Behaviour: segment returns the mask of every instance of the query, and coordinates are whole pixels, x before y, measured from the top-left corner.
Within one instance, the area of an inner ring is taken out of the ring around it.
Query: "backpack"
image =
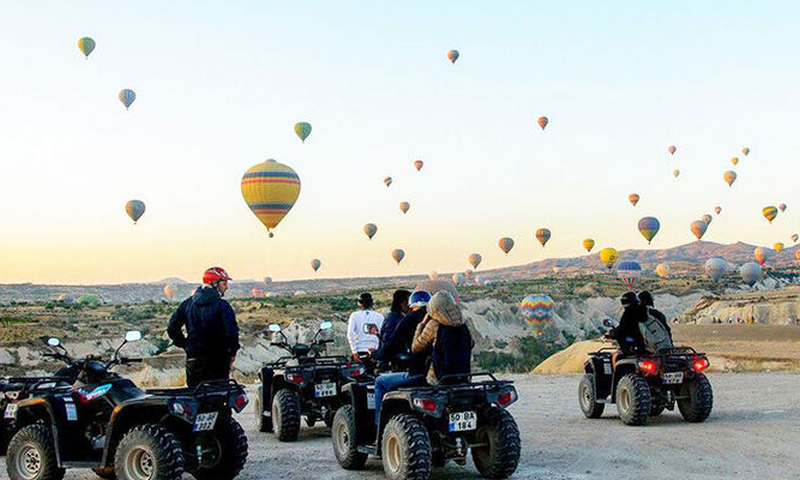
[[[470,365],[471,359],[472,339],[467,325],[453,326],[447,326],[440,324],[437,330],[437,336],[434,345],[432,357],[432,362],[434,373],[438,380],[447,375],[470,373],[471,369]]]
[[[652,309],[647,308],[647,315],[639,324],[639,328],[643,341],[645,347],[648,352],[654,353],[661,349],[672,348],[673,344],[670,334],[666,327],[659,318],[653,315]]]

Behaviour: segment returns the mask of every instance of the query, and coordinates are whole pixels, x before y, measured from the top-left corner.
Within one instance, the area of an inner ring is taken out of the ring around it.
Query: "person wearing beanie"
[[[460,307],[449,292],[439,291],[431,299],[427,306],[428,314],[424,320],[417,326],[412,344],[412,353],[416,355],[429,354],[431,358],[431,365],[428,371],[427,378],[428,383],[434,385],[441,383],[457,382],[464,378],[446,377],[456,375],[464,375],[470,372],[472,341],[471,335],[462,314]]]

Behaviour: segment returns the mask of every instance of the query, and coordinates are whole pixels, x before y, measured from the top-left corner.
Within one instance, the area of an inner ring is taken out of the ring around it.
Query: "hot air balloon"
[[[628,288],[632,289],[635,282],[642,274],[642,268],[639,262],[634,260],[629,260],[625,261],[621,261],[617,267],[617,273],[619,277]]]
[[[680,170],[678,169],[674,169],[673,172],[673,176],[677,179],[680,174]]]
[[[263,292],[260,288],[256,287],[252,287],[250,292],[250,296],[254,298],[258,298],[263,296]]]
[[[391,185],[393,180],[392,179],[391,177],[385,177],[383,181],[385,184],[387,188]]]
[[[537,123],[543,131],[549,122],[548,118],[544,116],[542,116],[538,118]]]
[[[649,244],[659,231],[660,227],[660,223],[658,219],[654,217],[644,217],[639,220],[638,224],[638,228],[642,236],[647,240]]]
[[[778,205],[778,208],[782,214],[786,209],[787,208],[786,204],[782,203]]]
[[[520,306],[520,313],[527,324],[532,326],[537,332],[552,320],[554,312],[554,301],[548,294],[530,294],[523,299]]]
[[[723,177],[726,183],[730,186],[734,183],[737,178],[737,174],[733,171],[729,170],[729,171],[724,172]]]
[[[407,214],[406,213],[410,208],[410,204],[407,202],[401,202],[399,205],[399,207],[403,214]]]
[[[673,145],[674,146],[669,146],[668,149],[669,153],[673,156],[676,151],[676,147]]]
[[[424,162],[421,160],[415,160],[413,163],[414,167],[417,171],[421,171],[424,165]]]
[[[372,223],[368,223],[364,225],[363,230],[370,240],[371,240],[376,233],[377,231],[377,226]]]
[[[130,218],[136,223],[141,217],[144,214],[146,207],[143,201],[137,200],[129,200],[125,206],[125,210]]]
[[[762,209],[762,213],[765,218],[771,223],[777,215],[778,214],[778,210],[776,207],[772,206],[767,206]]]
[[[719,280],[726,273],[728,264],[726,260],[720,257],[713,257],[708,259],[705,263],[704,267],[707,274],[711,280],[715,282]]]
[[[459,57],[459,52],[454,49],[450,49],[447,54],[447,58],[454,64],[455,62]]]
[[[799,262],[800,260],[800,250],[796,250],[795,253],[795,257]]]
[[[739,161],[738,157],[734,157],[731,159],[731,163],[735,166],[739,163]]]
[[[669,277],[670,273],[671,273],[671,269],[668,263],[659,263],[656,267],[656,272],[659,277],[664,278]]]
[[[468,258],[468,262],[471,264],[474,269],[477,269],[480,264],[482,260],[482,256],[480,254],[476,253],[471,253]]]
[[[699,241],[705,233],[709,225],[701,220],[696,220],[690,224],[690,229]]]
[[[773,245],[773,249],[778,253],[782,253],[780,252],[784,249],[784,245],[782,242],[778,242]]]
[[[757,263],[753,262],[748,262],[740,267],[739,272],[742,279],[746,284],[752,287],[756,282],[760,279],[762,270],[761,266]]]
[[[274,236],[270,230],[276,227],[291,209],[299,196],[301,185],[299,177],[293,169],[272,159],[268,159],[264,162],[255,165],[246,171],[241,180],[241,192],[247,205],[266,228],[270,237]]]
[[[118,97],[123,104],[127,110],[136,99],[136,95],[134,91],[130,89],[124,89],[119,92]]]
[[[264,277],[263,281],[266,287],[270,287],[269,286],[273,281],[273,279],[269,276],[265,276],[267,277]]]
[[[633,193],[628,196],[628,198],[630,203],[635,207],[638,202],[640,198],[639,194]]]
[[[711,222],[713,218],[710,214],[704,214],[700,219],[708,225],[710,225]]]
[[[305,139],[309,136],[312,130],[312,126],[306,122],[299,122],[295,124],[294,129],[297,135],[301,140],[304,144]]]
[[[452,276],[452,282],[457,285],[461,283],[465,280],[464,274],[460,273],[454,273]]]
[[[748,147],[744,147],[742,150],[742,152],[746,157],[749,154],[750,150]]]
[[[431,280],[436,280],[438,276],[438,273],[435,271],[431,271],[428,275],[428,279]]]
[[[583,247],[587,250],[585,251],[590,252],[594,246],[595,242],[592,238],[588,238],[583,240]]]
[[[453,282],[442,280],[437,280],[424,280],[416,284],[414,288],[415,291],[426,291],[432,295],[434,295],[440,291],[444,291],[450,294],[457,303],[461,301],[456,287]]]
[[[174,287],[171,285],[165,285],[163,288],[164,295],[169,299],[172,299],[175,295],[176,291]]]
[[[312,268],[315,272],[318,271],[321,266],[321,261],[317,259],[313,259],[310,263]]]
[[[502,251],[506,254],[508,254],[514,246],[514,240],[508,237],[503,237],[499,239],[499,246]]]
[[[396,249],[392,251],[391,255],[398,265],[400,264],[400,263],[403,259],[405,255],[404,251],[401,249]]]
[[[599,256],[601,261],[609,271],[613,267],[616,262],[618,258],[618,252],[614,249],[609,247],[603,249],[599,252]]]
[[[92,52],[95,48],[95,42],[92,38],[84,37],[79,39],[77,43],[79,48],[88,60],[88,57]]]
[[[755,259],[762,267],[768,258],[769,254],[766,248],[760,247],[756,247],[753,254]]]
[[[800,237],[800,235],[796,234],[793,234],[791,237],[792,241],[796,243]]]
[[[721,213],[722,209],[720,206],[716,206],[714,209],[715,212],[718,216]]]
[[[544,249],[544,247],[551,237],[551,231],[546,228],[540,228],[535,232],[535,236],[542,246]]]

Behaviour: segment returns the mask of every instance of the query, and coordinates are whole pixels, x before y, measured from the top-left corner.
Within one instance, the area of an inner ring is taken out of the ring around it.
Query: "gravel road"
[[[714,374],[710,376],[715,396],[714,412],[705,424],[691,424],[684,422],[678,413],[668,412],[645,427],[627,427],[618,420],[614,406],[610,406],[601,420],[587,420],[582,416],[577,403],[578,375],[549,376],[539,375],[513,376],[522,399],[511,408],[522,433],[523,452],[519,468],[514,478],[521,479],[725,479],[742,478],[777,479],[800,479],[800,375],[787,373],[757,373],[753,374]],[[371,480],[384,478],[380,462],[370,459],[364,472],[343,471],[335,461],[328,433],[324,427],[303,428],[298,443],[279,443],[272,435],[254,432],[251,410],[240,418],[249,436],[250,456],[241,479],[357,479]],[[452,465],[434,472],[434,478],[454,480],[479,478],[470,461],[465,468]],[[96,479],[88,470],[73,470],[65,478],[69,480]],[[3,467],[2,478],[7,478]]]

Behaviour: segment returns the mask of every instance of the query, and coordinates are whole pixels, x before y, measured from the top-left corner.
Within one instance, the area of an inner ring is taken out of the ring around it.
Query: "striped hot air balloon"
[[[636,193],[633,193],[628,196],[628,198],[630,203],[635,207],[638,202],[640,199],[640,195]]]
[[[459,52],[454,49],[450,49],[447,54],[447,58],[453,63],[459,58]]]
[[[130,89],[124,89],[119,92],[118,97],[123,104],[127,110],[136,99],[136,95],[134,91]]]
[[[636,280],[642,275],[642,268],[639,262],[634,260],[627,260],[618,263],[617,272],[619,277],[627,287],[632,289]]]
[[[272,159],[255,165],[246,171],[241,182],[241,189],[244,199],[248,206],[267,229],[271,238],[272,236],[271,229],[275,228],[282,220],[293,206],[299,195],[301,186],[299,177],[293,169]]]
[[[297,122],[294,127],[295,132],[304,144],[305,139],[309,136],[312,130],[312,126],[306,122]]]
[[[468,262],[471,264],[474,269],[477,269],[480,264],[482,261],[482,257],[480,254],[476,253],[471,253],[468,258]]]
[[[551,237],[551,231],[546,228],[540,228],[535,232],[535,236],[542,246],[544,248],[547,243]]]
[[[765,218],[767,219],[769,223],[771,223],[777,215],[779,210],[774,206],[767,206],[762,209],[762,213]]]
[[[95,48],[95,42],[92,38],[88,37],[83,37],[78,40],[78,46],[81,51],[85,56],[88,60],[88,57],[92,52]]]
[[[512,238],[508,237],[503,237],[499,239],[499,246],[502,251],[506,254],[508,254],[514,246],[514,241]]]
[[[312,268],[315,272],[318,271],[321,266],[321,261],[318,259],[313,259],[310,263],[310,264]]]
[[[548,118],[544,116],[542,116],[538,118],[537,123],[543,131],[549,122]]]
[[[554,301],[548,294],[530,294],[523,299],[520,306],[520,314],[528,325],[532,326],[537,334],[552,320],[554,312]]]
[[[647,240],[649,244],[659,231],[660,227],[660,223],[658,219],[654,217],[644,217],[639,220],[638,224],[638,228],[643,237]]]
[[[363,230],[370,240],[371,240],[376,233],[377,231],[377,226],[372,223],[368,223],[364,225]]]

